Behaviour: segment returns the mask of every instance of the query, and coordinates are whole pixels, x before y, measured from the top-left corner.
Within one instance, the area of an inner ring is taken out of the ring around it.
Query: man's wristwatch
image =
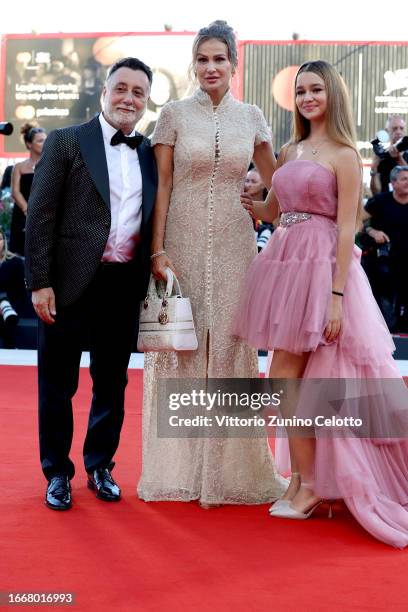
[[[374,170],[370,170],[370,176],[373,177],[377,175],[378,173],[378,171]]]

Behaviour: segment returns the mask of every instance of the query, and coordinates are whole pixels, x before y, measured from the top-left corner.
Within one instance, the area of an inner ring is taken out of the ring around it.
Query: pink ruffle
[[[327,324],[329,307],[332,299],[332,277],[335,264],[336,232],[335,225],[328,219],[318,216],[288,228],[278,228],[261,254],[257,256],[249,269],[240,304],[233,325],[233,334],[239,336],[249,344],[261,349],[282,349],[293,353],[314,352],[318,346],[327,346],[324,331]],[[347,361],[359,365],[379,366],[395,349],[382,315],[374,299],[366,276],[360,264],[360,249],[355,247],[347,281],[344,292],[342,330],[336,342]],[[307,232],[301,227],[307,224]]]
[[[408,439],[369,439],[353,437],[351,433],[344,431],[341,437],[338,430],[332,434],[326,431],[325,436],[316,438],[315,478],[314,487],[317,495],[326,499],[342,498],[357,521],[376,538],[399,549],[408,546]],[[371,380],[381,386],[383,380],[389,394],[389,384],[404,385],[395,363],[390,354],[377,357],[377,362],[372,366],[366,363],[358,364],[350,359],[350,351],[345,352],[338,346],[332,345],[319,348],[311,354],[305,374],[305,378],[354,378],[361,381]],[[378,421],[381,429],[392,416],[392,397],[385,406],[384,399],[388,396],[380,393],[371,400],[371,418]],[[276,439],[275,449],[277,469],[286,474],[290,469],[289,449],[287,439],[282,437]],[[407,406],[405,401],[403,406],[395,404],[395,407],[407,411]],[[375,328],[374,335],[381,329]],[[398,398],[402,395],[398,389]],[[312,409],[317,413],[318,407]]]
[[[233,333],[257,348],[268,349],[278,348],[297,353],[315,350],[318,345],[322,343],[322,333],[327,321],[327,315],[332,284],[331,280],[335,257],[334,248],[336,237],[335,225],[330,220],[322,217],[314,217],[309,220],[287,228],[277,228],[265,249],[250,266],[237,315],[233,323]],[[307,224],[307,233],[301,226]]]

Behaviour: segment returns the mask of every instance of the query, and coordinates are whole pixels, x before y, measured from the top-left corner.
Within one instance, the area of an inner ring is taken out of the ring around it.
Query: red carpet
[[[226,507],[209,510],[200,509],[195,503],[145,503],[138,500],[135,491],[140,465],[141,371],[131,371],[127,397],[127,413],[114,475],[122,487],[124,499],[118,505],[98,501],[87,488],[81,460],[81,448],[86,425],[90,388],[87,371],[82,370],[80,388],[75,401],[75,437],[72,455],[78,472],[73,482],[74,509],[61,514],[47,509],[43,503],[45,484],[38,462],[36,404],[36,369],[29,367],[0,366],[1,528],[0,592],[75,592],[76,602],[72,609],[80,611],[183,611],[249,612],[305,610],[316,611],[337,610],[348,611],[405,609],[407,605],[406,586],[408,571],[408,551],[395,550],[378,542],[362,530],[340,503],[336,505],[334,520],[328,520],[323,511],[307,522],[275,520],[268,516],[267,507]],[[32,609],[50,609],[45,606],[36,606]]]

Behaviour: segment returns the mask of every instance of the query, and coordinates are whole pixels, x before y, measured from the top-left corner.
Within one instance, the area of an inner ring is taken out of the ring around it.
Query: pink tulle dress
[[[288,162],[276,171],[273,178],[273,186],[283,214],[280,225],[273,234],[266,247],[255,259],[248,272],[240,306],[233,323],[233,333],[255,347],[269,350],[280,349],[295,353],[311,352],[304,378],[331,378],[374,380],[394,379],[397,390],[399,411],[408,412],[407,392],[392,356],[394,345],[360,262],[360,249],[355,246],[344,291],[342,329],[337,341],[327,344],[323,334],[328,318],[337,243],[337,186],[335,173],[315,161],[297,160]],[[380,439],[360,438],[347,434],[334,433],[316,439],[315,492],[323,498],[342,498],[359,523],[376,538],[399,548],[408,545],[408,443],[406,437]],[[395,402],[384,402],[385,393],[377,402],[373,399],[370,406],[374,419],[387,419],[383,412],[394,410]],[[287,440],[280,438],[277,442],[277,462],[282,470],[288,467]],[[317,405],[311,411],[319,413]]]

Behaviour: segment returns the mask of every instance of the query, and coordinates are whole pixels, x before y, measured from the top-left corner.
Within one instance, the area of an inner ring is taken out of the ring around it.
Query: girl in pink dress
[[[379,387],[384,379],[391,379],[398,389],[392,403],[381,391],[377,399],[370,397],[370,417],[383,423],[394,410],[406,412],[406,390],[392,357],[394,346],[360,263],[360,251],[354,244],[355,229],[361,197],[361,160],[355,145],[355,135],[348,93],[339,73],[326,61],[313,61],[301,65],[295,80],[294,134],[292,140],[282,149],[270,192],[265,202],[253,202],[245,193],[240,199],[253,218],[271,221],[282,211],[281,222],[265,249],[254,261],[248,272],[246,285],[234,326],[234,333],[256,347],[274,351],[269,377],[273,378],[300,379],[352,379],[368,385],[374,379]],[[378,539],[400,548],[408,545],[408,445],[405,436],[381,438],[361,437],[337,432],[323,437],[306,436],[288,437],[292,474],[289,490],[270,509],[271,516],[298,519],[308,518],[324,499],[342,498],[357,520]],[[309,412],[318,414],[319,406],[308,406]]]

